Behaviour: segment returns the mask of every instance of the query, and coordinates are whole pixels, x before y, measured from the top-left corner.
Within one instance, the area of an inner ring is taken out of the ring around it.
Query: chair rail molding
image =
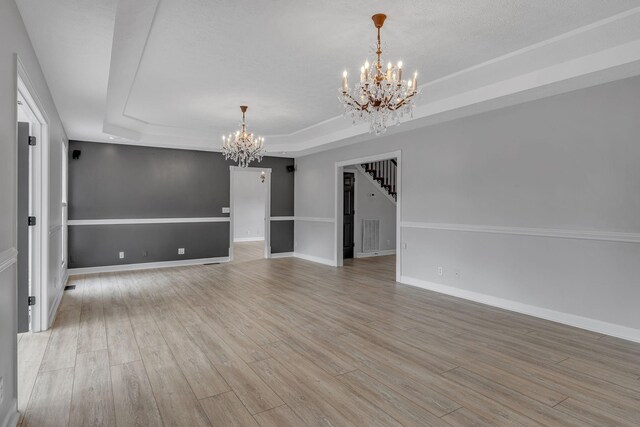
[[[150,218],[128,219],[97,219],[75,220],[68,220],[67,226],[105,225],[114,225],[137,224],[157,224],[180,223],[199,223],[222,222],[230,222],[230,217],[194,217],[192,218]]]
[[[335,222],[335,219],[330,217],[306,217],[296,216],[293,218],[297,221],[310,222],[324,222],[331,223]]]
[[[415,222],[401,221],[400,227],[403,228],[411,228],[452,231],[503,234],[572,239],[593,240],[617,242],[630,243],[640,243],[640,233],[614,232],[610,231],[556,229],[538,228],[512,227],[485,225],[441,223]]]
[[[293,221],[297,218],[294,216],[272,216],[268,219],[270,219],[270,221]]]

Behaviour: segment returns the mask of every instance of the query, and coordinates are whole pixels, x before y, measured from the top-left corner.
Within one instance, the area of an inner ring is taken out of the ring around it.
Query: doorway
[[[48,163],[42,160],[48,157],[47,123],[28,85],[28,81],[19,61],[16,99],[17,115],[17,207],[17,235],[18,239],[17,274],[18,293],[17,310],[18,333],[43,331],[48,328],[46,293],[42,288],[46,274],[46,236],[42,237],[47,229],[47,218],[42,214],[48,192],[43,182],[46,178],[48,171]]]
[[[351,172],[343,172],[343,254],[343,259],[349,259],[354,257],[354,252],[355,242],[354,244],[355,234],[354,226],[355,218],[355,173]]]
[[[269,225],[270,203],[271,169],[252,167],[243,168],[230,166],[230,261],[235,263],[251,261],[270,257],[270,234]]]
[[[401,179],[402,175],[401,151],[396,151],[383,154],[335,162],[335,226],[334,231],[336,244],[334,253],[336,266],[340,267],[345,266],[368,269],[379,267],[381,272],[390,274],[398,282],[401,276],[402,240],[400,224],[401,218],[402,194]]]

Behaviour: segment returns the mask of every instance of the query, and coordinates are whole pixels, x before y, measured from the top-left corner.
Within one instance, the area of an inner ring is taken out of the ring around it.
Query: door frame
[[[242,168],[242,167],[230,165],[230,190],[229,215],[230,219],[229,224],[229,261],[233,261],[234,233],[234,189],[234,172],[265,172],[265,190],[264,195],[265,199],[264,226],[264,246],[263,255],[266,259],[271,258],[270,235],[270,214],[271,192],[271,176],[272,170],[271,168],[249,167]]]
[[[32,117],[32,132],[38,143],[33,147],[32,168],[30,177],[33,181],[32,205],[32,214],[37,218],[30,241],[31,261],[30,267],[32,276],[31,287],[31,295],[36,297],[36,304],[32,307],[31,332],[37,332],[47,330],[50,324],[47,285],[48,281],[49,267],[48,229],[49,225],[49,189],[48,185],[49,167],[49,121],[38,95],[20,59],[16,55],[17,73],[16,100],[20,100],[23,106]],[[17,123],[16,119],[16,146],[17,144]],[[17,222],[21,219],[16,217],[16,231],[17,229]],[[18,106],[16,101],[16,118]]]
[[[395,151],[335,162],[334,183],[334,262],[337,267],[343,267],[343,256],[342,252],[343,242],[343,220],[342,216],[343,208],[343,183],[342,178],[345,166],[355,165],[359,164],[384,160],[395,158],[397,162],[396,179],[397,194],[396,205],[396,281],[400,281],[402,262],[402,238],[400,225],[402,216],[402,150]]]
[[[343,168],[343,173],[342,171],[343,179],[343,186],[342,184],[343,192],[343,234],[342,238],[344,239],[344,175],[348,173],[353,174],[353,199],[354,201],[352,209],[353,213],[353,225],[352,223],[353,246],[352,250],[353,254],[351,258],[355,258],[356,251],[355,244],[355,226],[356,228],[355,219],[355,208],[357,205],[357,195],[356,182],[357,170],[347,170]],[[343,259],[344,260],[344,240],[343,245],[342,249]]]

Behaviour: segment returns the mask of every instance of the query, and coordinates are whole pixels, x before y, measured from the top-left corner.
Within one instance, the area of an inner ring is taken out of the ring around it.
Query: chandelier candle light
[[[390,61],[383,70],[380,32],[386,18],[385,14],[376,14],[371,17],[377,30],[376,62],[372,64],[367,60],[361,69],[359,82],[350,90],[348,83],[348,74],[346,69],[343,73],[343,83],[339,91],[339,98],[344,108],[344,116],[351,115],[354,124],[361,121],[369,121],[371,133],[380,134],[385,132],[388,123],[393,122],[398,125],[402,117],[406,114],[412,115],[415,100],[420,91],[417,86],[417,70],[414,74],[412,80],[403,80],[402,61],[398,62],[395,67]]]
[[[265,152],[264,145],[264,137],[255,136],[253,133],[248,133],[246,129],[245,114],[248,108],[247,106],[241,106],[242,118],[241,130],[236,131],[234,135],[230,133],[228,136],[222,136],[222,151],[225,157],[225,160],[230,159],[235,162],[237,162],[239,167],[246,168],[253,160],[260,162]]]

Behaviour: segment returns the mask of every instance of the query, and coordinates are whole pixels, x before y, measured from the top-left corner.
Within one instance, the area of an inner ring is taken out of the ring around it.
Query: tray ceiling
[[[222,133],[236,128],[240,120],[239,104],[249,104],[248,120],[251,130],[266,136],[273,149],[292,151],[307,150],[366,132],[366,127],[351,127],[350,121],[342,119],[336,91],[343,68],[356,72],[375,40],[370,15],[382,11],[389,15],[382,34],[390,60],[402,60],[408,70],[418,69],[422,83],[427,85],[421,103],[423,110],[438,100],[448,99],[539,70],[638,40],[636,0],[578,0],[394,1],[247,1],[220,2],[185,0],[60,0],[53,2],[17,0],[18,4],[70,139],[108,141],[111,134],[123,142],[216,150]],[[417,119],[445,111],[441,106]],[[574,31],[581,37],[581,44],[570,32]],[[419,119],[413,126],[426,124]],[[622,74],[635,73],[636,67]],[[587,36],[595,37],[586,45]]]

